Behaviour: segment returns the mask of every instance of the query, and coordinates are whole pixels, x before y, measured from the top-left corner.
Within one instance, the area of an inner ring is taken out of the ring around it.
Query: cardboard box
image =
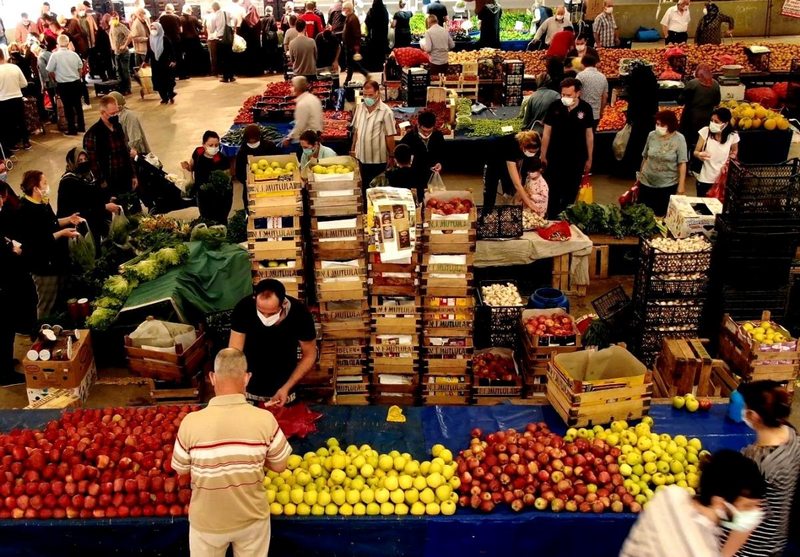
[[[78,388],[82,383],[90,368],[94,366],[94,358],[89,330],[77,330],[79,339],[72,343],[73,358],[66,360],[32,361],[25,358],[23,364],[26,380],[26,386],[30,389],[71,389]],[[61,335],[50,353],[54,353],[58,350],[67,350],[67,337]]]
[[[671,233],[677,238],[685,238],[694,234],[702,234],[708,237],[714,231],[716,215],[722,213],[722,204],[717,198],[705,198],[691,197],[672,195],[670,199],[665,222]]]
[[[71,395],[78,398],[81,403],[85,403],[88,397],[90,389],[97,377],[97,370],[94,359],[92,358],[79,384],[73,388],[46,387],[40,388],[32,388],[28,384],[27,393],[29,404],[32,405],[54,394],[61,396],[66,395]]]

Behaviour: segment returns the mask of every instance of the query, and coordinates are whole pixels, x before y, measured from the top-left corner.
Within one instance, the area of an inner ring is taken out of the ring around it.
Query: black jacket
[[[406,144],[411,148],[413,156],[412,167],[424,181],[423,188],[427,183],[427,181],[430,176],[430,169],[438,163],[442,162],[445,146],[445,141],[443,135],[440,131],[435,130],[427,141],[427,145],[420,137],[418,131],[415,129],[407,133],[400,142]]]
[[[107,212],[105,208],[106,200],[106,195],[95,182],[91,182],[78,175],[68,171],[62,177],[59,183],[57,216],[60,218],[67,217],[77,212],[86,220],[95,240],[95,244],[99,247],[99,238],[107,232],[106,219]]]
[[[262,140],[260,145],[257,148],[253,149],[244,144],[240,148],[236,156],[235,167],[235,174],[237,179],[244,185],[246,185],[248,162],[248,156],[266,156],[275,154],[277,150],[276,146],[270,142]]]
[[[56,240],[53,234],[61,229],[56,216],[49,204],[33,202],[26,198],[22,198],[17,216],[16,223],[18,239],[22,245],[22,254],[28,270],[35,275],[59,275],[68,271],[69,257],[67,239],[63,238]]]

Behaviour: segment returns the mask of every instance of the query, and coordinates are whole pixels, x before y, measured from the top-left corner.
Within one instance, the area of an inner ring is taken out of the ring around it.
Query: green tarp
[[[127,312],[169,303],[182,322],[189,322],[205,314],[232,309],[240,299],[252,293],[252,285],[248,252],[238,245],[225,244],[218,250],[208,250],[202,242],[188,242],[189,256],[186,264],[169,272],[155,280],[141,284],[131,293],[122,310],[122,317]]]

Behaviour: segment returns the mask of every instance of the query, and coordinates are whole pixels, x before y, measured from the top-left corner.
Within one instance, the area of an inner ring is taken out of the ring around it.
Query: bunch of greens
[[[218,250],[227,240],[228,233],[225,225],[215,225],[209,226],[204,223],[199,223],[192,230],[191,237],[191,241],[199,241],[203,242],[206,248],[210,250]]]
[[[650,236],[656,231],[657,227],[654,214],[651,209],[643,205],[632,205],[622,210],[615,204],[604,205],[595,203],[576,202],[559,215],[559,218],[573,224],[587,234],[605,234],[620,238],[626,236]]]
[[[231,178],[225,171],[219,170],[215,170],[210,174],[208,182],[200,185],[200,191],[206,193],[211,193],[219,198],[223,198],[231,195],[233,187]]]
[[[260,128],[261,134],[261,141],[274,144],[282,139],[282,135],[275,127],[259,124],[255,124]],[[245,127],[243,126],[238,128],[229,130],[221,139],[221,142],[230,145],[240,146],[243,140]]]
[[[246,241],[247,237],[247,215],[244,209],[235,212],[228,222],[227,239],[228,242],[236,244]]]
[[[189,226],[175,219],[170,218],[163,215],[142,217],[139,221],[138,228],[131,234],[131,242],[138,251],[143,252],[150,250],[157,250],[163,247],[174,246],[188,239],[190,230]]]
[[[516,27],[517,22],[522,22],[524,31],[528,31],[530,29],[533,16],[525,10],[513,11],[505,11],[505,9],[500,18],[500,26],[501,32],[514,32]]]
[[[511,133],[518,133],[521,128],[522,120],[518,118],[505,120],[499,119],[485,119],[473,119],[471,125],[466,133],[467,137],[486,137],[507,135],[509,132],[501,131],[504,127],[509,126],[513,129]]]
[[[96,266],[96,247],[91,233],[88,232],[75,238],[70,239],[69,244],[69,250],[72,263],[76,265],[82,272],[89,272]]]
[[[425,21],[426,15],[422,13],[416,13],[409,19],[409,24],[412,35],[424,35],[427,29]]]

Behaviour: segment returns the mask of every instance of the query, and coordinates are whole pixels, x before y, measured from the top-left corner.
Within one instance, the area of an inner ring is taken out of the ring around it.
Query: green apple
[[[680,409],[684,407],[686,403],[686,401],[685,397],[679,396],[674,396],[672,400],[672,404],[675,409]]]
[[[686,402],[686,409],[690,412],[696,412],[698,409],[700,404],[698,400],[693,398],[691,399],[687,399]]]

